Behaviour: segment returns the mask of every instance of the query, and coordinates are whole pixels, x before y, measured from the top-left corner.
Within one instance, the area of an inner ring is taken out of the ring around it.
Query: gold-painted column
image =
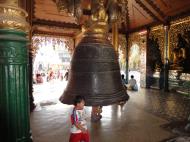
[[[109,19],[111,20],[112,24],[112,43],[117,54],[118,54],[118,23],[121,15],[120,11],[121,12],[119,9],[118,2],[117,0],[113,0],[110,6],[109,13]]]
[[[164,91],[167,92],[169,91],[169,82],[168,84],[169,76],[169,25],[165,25],[164,28],[164,34],[165,32],[164,38],[165,36],[164,45]]]
[[[112,25],[112,43],[117,54],[118,54],[118,47],[119,49],[118,45],[119,47],[118,40],[118,34],[119,36],[118,31],[118,23],[117,22],[113,22]]]

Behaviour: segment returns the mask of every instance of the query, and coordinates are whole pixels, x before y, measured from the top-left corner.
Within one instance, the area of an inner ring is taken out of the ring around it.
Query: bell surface
[[[123,101],[128,101],[129,97],[126,92],[122,83],[118,59],[113,47],[108,40],[97,38],[88,37],[84,37],[78,45],[74,51],[69,72],[69,76],[67,86],[63,94],[60,98],[60,101],[65,104],[73,104],[73,100],[75,96],[80,95],[85,97],[85,106],[104,106],[109,105]]]

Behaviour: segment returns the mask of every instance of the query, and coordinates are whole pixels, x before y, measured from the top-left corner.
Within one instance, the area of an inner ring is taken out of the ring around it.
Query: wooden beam
[[[151,0],[145,0],[152,8],[154,11],[154,12],[158,14],[162,20],[163,22],[165,18],[166,19],[167,16],[163,13],[159,7]]]
[[[57,26],[55,27],[68,28],[77,29],[81,29],[81,26],[76,24],[70,23],[66,23],[54,21],[47,20],[37,19],[33,19],[33,25],[37,24],[40,25]]]
[[[58,33],[54,32],[50,32],[42,31],[35,30],[33,31],[33,35],[36,34],[42,34],[49,35],[53,36],[51,35],[58,36],[71,37],[73,38],[75,36],[72,34]]]
[[[31,14],[32,20],[34,19],[35,19],[35,7],[36,1],[34,0],[32,0],[31,5],[31,10],[32,14],[31,12],[32,16]],[[30,21],[32,22],[34,21]]]
[[[160,21],[157,16],[153,13],[151,12],[153,11],[151,11],[143,4],[141,0],[135,0],[137,4],[147,12],[147,14],[148,14],[154,19],[157,21]]]
[[[167,21],[171,21],[176,20],[182,18],[186,18],[184,17],[190,16],[190,7],[189,9],[183,12],[179,13],[174,16],[171,16],[167,18]]]
[[[129,34],[143,30],[148,28],[151,27],[163,24],[162,22],[152,22],[152,23],[141,26],[137,28],[135,28],[131,30],[128,31],[128,35]]]
[[[126,20],[128,20],[126,22],[127,26],[127,30],[129,30],[130,26],[130,22],[129,9],[128,5],[129,5],[127,0],[126,5],[127,5],[126,8],[126,13],[127,11],[126,18],[127,16]]]
[[[186,18],[184,17],[190,16],[190,9],[188,10],[183,12],[171,17],[168,17],[165,21],[165,23],[159,22],[153,22],[149,24],[143,26],[130,30],[128,30],[129,35],[131,33],[132,33],[140,31],[147,28],[147,27],[151,27],[156,26],[163,24],[163,25],[166,24],[171,23],[169,22],[182,18]]]

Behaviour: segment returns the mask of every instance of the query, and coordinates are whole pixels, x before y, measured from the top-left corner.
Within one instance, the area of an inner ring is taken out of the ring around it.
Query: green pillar
[[[1,29],[0,32],[0,117],[1,115],[0,123],[1,129],[3,133],[3,142],[26,142],[30,141],[29,113],[29,109],[28,88],[28,54],[26,46],[27,42],[26,37],[26,33],[12,30],[5,30]]]
[[[29,26],[25,19],[27,15],[25,11],[17,7],[17,0],[8,0],[4,3],[0,2],[0,63],[0,126],[1,134],[0,141],[5,142],[31,142],[30,133],[29,100],[28,96],[29,92],[28,87],[28,51],[27,47],[28,39],[26,38],[28,30],[29,30]]]

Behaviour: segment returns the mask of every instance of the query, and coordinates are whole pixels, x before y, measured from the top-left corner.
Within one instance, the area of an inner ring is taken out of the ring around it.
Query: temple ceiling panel
[[[154,19],[151,15],[151,14],[146,11],[147,9],[145,11],[145,8],[143,4],[140,0],[129,0],[128,3],[129,19],[130,29],[132,29],[140,27],[144,25],[146,25],[151,23],[155,20]]]
[[[37,19],[41,19],[50,21],[54,21],[68,23],[72,23],[77,24],[76,19],[72,16],[66,13],[59,13],[55,2],[52,0],[35,0],[34,5],[34,17]]]
[[[152,0],[148,0],[146,1],[150,1],[159,8],[161,12],[162,11],[166,16],[174,16],[179,14],[183,12],[189,11],[190,9],[190,1],[188,0],[157,0],[151,1]]]

